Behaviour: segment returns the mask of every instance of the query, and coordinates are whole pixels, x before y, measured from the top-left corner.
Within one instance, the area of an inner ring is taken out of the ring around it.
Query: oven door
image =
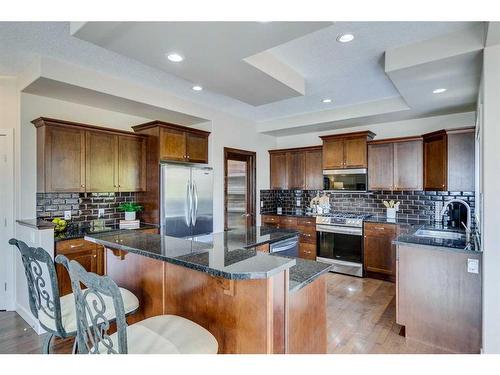
[[[362,242],[363,238],[361,229],[330,226],[325,226],[317,225],[318,241],[318,257],[352,263],[362,263]]]

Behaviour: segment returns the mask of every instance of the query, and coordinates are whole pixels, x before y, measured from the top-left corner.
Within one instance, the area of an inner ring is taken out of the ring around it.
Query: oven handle
[[[323,225],[317,224],[316,227],[316,231],[319,232],[335,233],[344,234],[354,235],[358,236],[362,236],[362,229],[344,227],[340,226],[328,225]]]

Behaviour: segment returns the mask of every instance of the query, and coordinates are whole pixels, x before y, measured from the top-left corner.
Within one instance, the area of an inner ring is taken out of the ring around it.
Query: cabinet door
[[[120,192],[129,192],[146,191],[146,141],[142,138],[126,136],[119,136],[118,145],[118,187]]]
[[[376,144],[368,145],[368,182],[369,190],[393,190],[394,184],[394,163],[393,159],[394,151],[394,145],[391,143],[387,143],[383,144]]]
[[[208,139],[206,136],[192,133],[187,133],[186,135],[187,149],[186,154],[188,161],[192,162],[201,163],[208,163]]]
[[[270,153],[270,189],[288,189],[288,184],[287,180],[288,176],[287,169],[287,160],[286,153]]]
[[[344,168],[367,168],[367,143],[366,138],[349,138],[344,140]]]
[[[305,259],[312,260],[316,260],[316,246],[317,245],[309,243],[301,242],[299,244],[299,257]]]
[[[305,156],[304,152],[300,151],[296,151],[292,152],[287,152],[287,162],[288,184],[288,189],[304,189],[305,183]]]
[[[66,127],[48,126],[46,130],[45,148],[46,152],[45,156],[46,160],[45,167],[45,192],[85,192],[85,131],[80,129]]]
[[[324,141],[323,146],[323,169],[340,169],[344,167],[344,142],[342,138],[337,140],[332,140]]]
[[[441,135],[424,140],[424,190],[447,190],[447,139],[446,135]]]
[[[109,134],[104,132],[86,131],[86,163],[85,168],[86,172],[85,187],[87,192],[111,192],[118,191],[118,182],[116,176],[117,147],[118,139],[117,135]]]
[[[312,151],[305,151],[305,189],[316,190],[323,189],[322,152],[321,150],[314,150]]]
[[[187,159],[186,146],[186,133],[183,131],[172,129],[168,129],[162,128],[160,132],[160,159],[165,160],[184,161]]]
[[[394,144],[394,188],[397,190],[422,190],[423,179],[422,175],[423,171],[423,148],[422,141],[418,141],[398,142]]]
[[[395,245],[392,244],[393,239],[396,237],[397,229],[395,225],[366,223],[364,227],[364,267],[365,271],[387,275],[391,277],[394,280],[396,273],[396,252]]]
[[[470,131],[453,133],[448,133],[448,163],[447,167],[448,171],[448,191],[474,191],[475,151],[475,139],[474,130]]]

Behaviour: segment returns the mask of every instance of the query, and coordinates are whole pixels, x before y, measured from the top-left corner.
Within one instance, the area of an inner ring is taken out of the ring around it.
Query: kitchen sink
[[[415,232],[416,237],[417,236],[422,237],[427,237],[444,239],[457,240],[465,240],[465,234],[457,232],[447,231],[443,230],[425,229],[420,229]]]

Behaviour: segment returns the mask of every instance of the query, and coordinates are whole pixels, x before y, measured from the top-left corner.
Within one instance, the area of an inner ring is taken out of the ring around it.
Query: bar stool
[[[62,338],[73,337],[77,335],[77,325],[75,301],[73,293],[60,297],[56,272],[53,260],[47,251],[42,248],[30,247],[22,241],[10,238],[9,244],[16,246],[20,251],[28,286],[29,303],[31,312],[38,320],[40,324],[48,333],[44,340],[42,353],[49,354],[51,342],[54,336]],[[136,312],[139,306],[139,302],[136,296],[128,290],[120,288],[119,293],[122,297],[125,311],[127,315]],[[108,305],[107,318],[112,321],[116,315],[111,299],[103,301]],[[76,353],[77,340],[75,339],[72,353]]]
[[[73,260],[69,262],[69,272],[76,306],[78,352],[88,354],[216,354],[218,350],[218,344],[215,338],[208,330],[189,320],[175,315],[164,315],[152,317],[128,326],[125,319],[123,298],[116,283],[109,276],[101,276],[88,272],[77,262]],[[110,326],[107,317],[107,310],[111,305],[104,302],[111,299],[116,313],[116,332],[109,336],[108,331]],[[56,261],[62,263],[68,263],[63,255],[57,255]],[[86,289],[81,289],[82,284]]]

